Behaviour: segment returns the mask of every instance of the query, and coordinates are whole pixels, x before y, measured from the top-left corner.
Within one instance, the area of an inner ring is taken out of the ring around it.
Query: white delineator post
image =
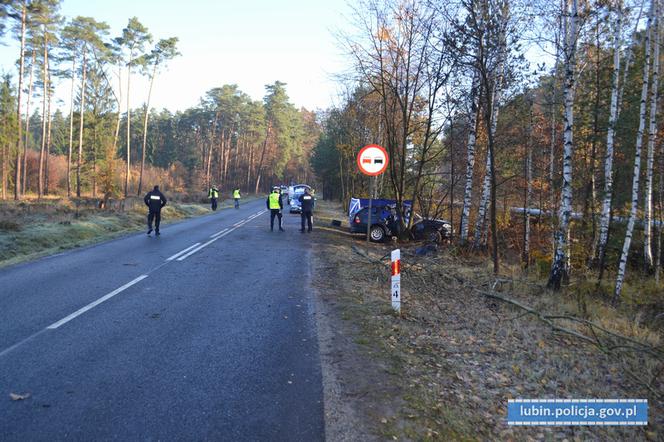
[[[395,311],[399,313],[401,312],[400,282],[401,281],[400,270],[400,249],[396,249],[391,252],[391,298],[392,306]]]

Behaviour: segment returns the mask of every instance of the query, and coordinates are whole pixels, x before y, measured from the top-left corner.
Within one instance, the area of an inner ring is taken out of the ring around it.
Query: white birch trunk
[[[659,168],[658,198],[658,212],[659,224],[657,230],[657,252],[655,264],[655,280],[658,285],[660,282],[662,249],[662,231],[664,228],[664,174],[664,147],[660,147]]]
[[[476,69],[473,78],[471,93],[471,107],[469,115],[469,130],[467,144],[467,153],[466,176],[463,207],[461,218],[460,231],[460,241],[462,245],[465,244],[468,238],[470,210],[472,203],[473,172],[475,161],[475,149],[477,134],[477,120],[478,122],[480,92],[478,91],[479,83],[479,75]]]
[[[488,225],[486,221],[486,217],[488,209],[491,190],[491,173],[492,167],[490,153],[487,151],[486,169],[483,184],[478,213],[478,217],[476,221],[474,243],[474,247],[477,248],[486,246]],[[494,139],[496,133],[500,99],[504,72],[503,73],[504,66],[503,61],[504,53],[501,53],[497,68],[498,76],[494,85],[492,104],[491,120],[491,132]]]
[[[653,189],[653,179],[654,157],[656,133],[656,125],[658,90],[659,58],[660,47],[659,21],[658,17],[659,9],[655,0],[653,25],[654,29],[654,47],[652,65],[652,81],[650,101],[649,129],[648,140],[646,172],[645,200],[644,207],[644,262],[646,270],[651,270],[653,266],[652,245],[652,223],[653,211],[652,207]]]
[[[491,158],[488,151],[487,153],[486,164],[486,168],[482,186],[482,191],[478,209],[478,216],[475,225],[474,248],[478,248],[486,244],[485,238],[486,224],[487,226],[486,219],[488,208],[490,194],[491,170]]]
[[[568,280],[570,271],[569,264],[569,231],[572,206],[572,164],[574,147],[573,140],[573,111],[576,69],[577,27],[578,13],[577,0],[571,0],[571,11],[566,18],[564,38],[564,87],[563,91],[564,103],[564,137],[563,160],[563,176],[559,214],[559,224],[555,236],[555,253],[547,286],[555,290],[559,289],[563,280]],[[568,14],[568,2],[565,0],[564,13]]]
[[[619,83],[620,55],[619,55],[622,42],[620,38],[623,16],[622,1],[619,1],[617,9],[618,16],[614,39],[614,72],[609,123],[607,135],[607,150],[605,156],[605,180],[604,193],[600,223],[599,236],[597,250],[597,255],[601,262],[604,255],[608,240],[608,236],[613,189],[613,172],[612,168],[616,123],[620,114],[622,101],[632,59],[635,51],[631,50],[637,34],[638,25],[641,15],[643,2],[628,46],[629,47],[623,70],[623,76],[622,83]],[[616,95],[615,107],[614,104],[614,91]]]
[[[630,214],[619,264],[614,295],[614,301],[617,301],[620,297],[624,281],[627,263],[638,207],[642,141],[645,129],[646,109],[646,104],[648,96],[648,85],[651,58],[651,47],[652,23],[655,0],[651,0],[650,12],[648,18],[645,45],[645,59],[642,80],[642,89],[641,94],[639,126],[635,146],[635,153]]]
[[[617,10],[617,16],[614,34],[614,44],[612,84],[609,121],[607,135],[607,144],[606,148],[604,174],[605,178],[604,187],[604,194],[600,219],[598,254],[599,257],[603,256],[608,238],[613,182],[613,171],[612,167],[614,152],[614,141],[617,119],[619,111],[618,104],[619,75],[620,67],[621,28],[622,20],[622,5],[619,4]]]

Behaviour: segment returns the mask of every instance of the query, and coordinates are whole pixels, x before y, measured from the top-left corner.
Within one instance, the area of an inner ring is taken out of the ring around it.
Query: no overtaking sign
[[[382,174],[387,169],[389,158],[386,150],[378,145],[373,144],[365,146],[361,149],[357,156],[357,163],[360,171],[366,175],[375,176]]]

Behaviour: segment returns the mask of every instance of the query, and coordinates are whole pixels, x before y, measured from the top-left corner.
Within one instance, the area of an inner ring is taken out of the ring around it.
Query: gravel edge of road
[[[367,429],[350,401],[343,398],[345,390],[342,382],[340,370],[335,366],[335,351],[343,351],[344,343],[339,344],[344,338],[339,318],[322,297],[320,289],[314,284],[314,270],[321,267],[321,259],[310,249],[309,256],[308,285],[313,292],[314,308],[323,387],[325,436],[325,441],[346,442],[362,440],[367,441],[376,438]]]

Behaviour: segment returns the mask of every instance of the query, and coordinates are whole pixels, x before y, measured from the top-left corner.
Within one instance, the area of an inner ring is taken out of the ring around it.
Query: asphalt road
[[[319,355],[311,294],[308,288],[308,234],[299,233],[299,216],[284,214],[286,232],[269,232],[269,218],[262,200],[244,204],[239,210],[230,209],[171,225],[164,221],[161,238],[139,234],[0,270],[0,441],[62,440],[269,440],[312,441],[324,439],[323,397]],[[10,393],[30,396],[21,400],[11,400]]]

